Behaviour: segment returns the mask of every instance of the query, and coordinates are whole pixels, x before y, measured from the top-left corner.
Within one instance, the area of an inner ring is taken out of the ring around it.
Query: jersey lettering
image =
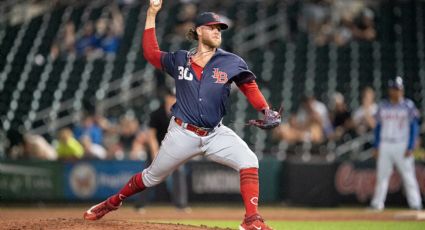
[[[161,59],[163,69],[175,80],[176,86],[176,97],[178,102],[173,105],[172,114],[188,123],[201,127],[210,128],[217,126],[226,113],[228,101],[230,95],[231,83],[241,84],[255,79],[255,75],[249,70],[245,61],[238,56],[218,48],[209,61],[203,68],[202,79],[198,81],[196,74],[190,66],[188,51],[182,50],[171,52],[163,52]]]
[[[180,80],[184,80],[182,79],[186,80],[191,81],[193,80],[193,74],[188,71],[190,70],[186,67],[185,69],[183,66],[178,66],[178,70],[179,72],[178,79]]]
[[[214,68],[213,71],[213,78],[216,79],[215,83],[222,84],[223,84],[227,83],[228,79],[227,73],[219,70],[219,68]]]
[[[381,139],[386,140],[397,141],[407,143],[409,139],[410,127],[410,122],[417,117],[416,112],[416,108],[412,102],[407,100],[405,100],[397,104],[393,104],[387,101],[381,102],[378,112],[377,120],[382,124],[381,131]]]

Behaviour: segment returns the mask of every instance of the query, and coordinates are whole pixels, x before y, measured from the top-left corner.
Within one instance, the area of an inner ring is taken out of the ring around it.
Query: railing
[[[32,127],[34,119],[36,118],[36,112],[38,109],[40,105],[40,101],[42,94],[43,90],[47,89],[46,88],[46,83],[48,80],[50,75],[53,70],[53,58],[49,57],[47,57],[47,63],[41,75],[40,81],[39,81],[35,91],[33,95],[34,95],[34,98],[31,104],[31,108],[29,112],[28,113],[28,117],[25,118],[24,126],[26,130],[28,130]],[[63,33],[65,23],[69,20],[73,7],[67,7],[61,18],[61,23],[59,27],[59,31],[56,33],[55,38],[59,35]]]
[[[137,55],[138,49],[140,38],[141,40],[143,18],[145,17],[145,13],[141,11],[138,18],[139,20],[135,34],[133,37],[131,50],[127,56],[127,61],[133,62],[126,66],[126,70],[122,78],[109,82],[107,88],[100,89],[103,95],[113,94],[115,96],[107,97],[92,98],[97,106],[97,110],[101,114],[113,107],[121,104],[125,104],[132,99],[139,98],[143,96],[150,97],[154,94],[156,88],[153,71],[154,69],[150,65],[146,65],[145,68],[140,71],[132,73],[134,69],[135,55]],[[60,103],[55,112],[57,115],[62,114],[69,114],[64,116],[57,116],[50,118],[49,114],[51,114],[52,108],[47,108],[40,111],[35,115],[34,123],[42,122],[42,125],[31,130],[32,133],[39,134],[53,133],[57,128],[67,126],[79,120],[82,110],[75,106],[75,98]],[[167,19],[167,15],[162,15],[159,18],[159,24],[164,23]],[[156,30],[159,38],[164,31],[161,29]],[[160,13],[162,14],[166,14],[166,9]],[[134,86],[136,82],[142,82]]]
[[[45,14],[43,17],[43,21],[39,29],[33,44],[30,51],[27,56],[26,62],[24,66],[24,69],[19,78],[20,78],[17,88],[13,92],[14,97],[10,103],[9,108],[9,112],[11,116],[8,116],[6,121],[12,121],[15,115],[15,112],[18,107],[18,103],[21,96],[21,94],[25,87],[27,81],[29,77],[33,66],[33,62],[34,58],[40,47],[42,43],[42,39],[45,35],[45,33],[49,24],[51,16],[50,14]]]
[[[135,82],[143,82],[142,84],[136,87],[128,89],[124,98],[122,95],[121,86],[123,79],[118,79],[110,83],[111,87],[108,89],[106,94],[116,91],[121,91],[121,92],[114,96],[105,99],[101,101],[95,101],[101,113],[109,109],[110,108],[146,94],[150,94],[155,87],[152,79],[153,75],[153,71],[151,67],[146,67],[144,70],[133,73],[130,79],[130,85]],[[62,105],[56,111],[58,114],[68,112],[69,115],[52,119],[48,116],[52,108],[47,108],[37,113],[35,123],[38,121],[43,121],[44,125],[31,130],[32,133],[37,134],[44,134],[54,132],[58,127],[62,127],[71,124],[79,119],[80,114],[80,110],[74,110],[74,99],[70,99],[60,104]]]
[[[26,1],[27,0],[6,0],[4,1],[0,1],[0,25],[7,22],[10,16],[9,14],[11,14],[13,6],[20,4]]]
[[[369,133],[362,135],[351,140],[347,141],[342,144],[338,145],[335,149],[335,154],[337,158],[341,157],[344,155],[354,151],[359,153],[363,151],[362,150],[365,144],[370,143],[373,141],[374,136],[372,132],[369,132]],[[367,151],[369,150],[364,150]]]
[[[278,14],[265,19],[258,22],[235,32],[235,36],[233,39],[233,45],[236,52],[242,55],[249,51],[265,45],[274,40],[285,37],[286,33],[286,30],[283,25],[285,24],[285,15],[281,14]],[[254,36],[254,38],[248,40],[248,38]],[[271,28],[275,27],[275,29]]]

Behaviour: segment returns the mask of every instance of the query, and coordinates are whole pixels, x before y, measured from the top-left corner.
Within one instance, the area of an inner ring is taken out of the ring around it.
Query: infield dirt
[[[76,207],[72,206],[40,208],[30,207],[31,208],[19,207],[0,207],[0,229],[20,230],[29,229],[68,229],[75,230],[79,229],[100,230],[125,229],[147,229],[170,230],[178,230],[185,229],[189,230],[222,229],[203,226],[192,226],[176,224],[172,224],[154,223],[157,221],[167,221],[178,222],[178,220],[242,220],[244,209],[241,207],[233,207],[229,208],[221,207],[194,207],[190,213],[178,211],[171,207],[165,206],[156,206],[148,207],[144,213],[140,213],[131,208],[131,206],[125,207],[109,214],[102,219],[97,221],[86,221],[82,219],[83,212],[91,205],[83,206],[79,205]],[[266,220],[299,221],[334,221],[361,220],[394,221],[397,216],[401,213],[409,213],[409,212],[398,210],[388,210],[379,213],[367,211],[361,208],[353,209],[344,209],[340,208],[328,209],[288,208],[273,207],[271,208],[262,208],[261,213]],[[406,217],[404,220],[413,220]]]

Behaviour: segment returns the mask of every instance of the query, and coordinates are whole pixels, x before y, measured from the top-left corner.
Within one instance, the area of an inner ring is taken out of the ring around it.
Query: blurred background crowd
[[[172,4],[175,10],[165,9],[164,13],[169,13],[173,20],[158,23],[164,27],[157,30],[162,49],[173,50],[190,46],[184,35],[193,25],[193,20],[197,13],[206,9],[219,13],[231,26],[230,33],[223,33],[224,41],[223,47],[231,51],[235,49],[231,36],[236,36],[235,32],[248,27],[263,14],[277,15],[284,10],[283,31],[278,40],[291,44],[304,41],[299,36],[304,36],[316,49],[334,47],[342,50],[352,47],[353,42],[364,44],[376,44],[377,40],[386,40],[385,34],[379,34],[375,24],[383,20],[383,14],[380,9],[387,1],[330,0],[240,1],[242,5],[249,5],[244,12],[236,11],[238,5],[230,1],[214,1],[182,0]],[[99,112],[96,102],[90,98],[83,98],[87,103],[76,112],[78,118],[73,123],[61,126],[49,133],[33,133],[31,129],[22,128],[22,120],[14,125],[3,125],[3,144],[4,158],[9,159],[76,160],[83,159],[118,160],[128,159],[135,160],[145,160],[154,156],[154,147],[151,141],[156,134],[152,132],[150,113],[162,105],[164,95],[158,92],[151,94],[144,107],[149,109],[143,111],[127,106],[118,113]],[[357,99],[355,104],[347,102],[347,93],[341,89],[333,90],[325,97],[314,90],[303,90],[291,96],[296,103],[285,111],[285,123],[273,131],[271,143],[276,146],[284,142],[289,153],[292,148],[308,143],[323,152],[329,151],[329,144],[338,145],[371,132],[375,125],[374,115],[377,111],[377,101],[385,96],[378,92],[385,91],[385,82],[383,88],[377,89],[371,83],[374,79],[370,79],[359,88],[359,98],[349,98],[350,102]],[[124,67],[134,71],[142,58],[129,55],[132,51],[141,56],[139,43],[137,39],[124,42],[126,27],[132,22],[126,21],[127,14],[135,8],[142,13],[146,5],[145,1],[129,0],[98,2],[102,8],[101,13],[94,17],[90,16],[87,20],[73,20],[72,17],[63,22],[54,37],[48,45],[48,52],[36,54],[52,62],[74,58],[89,63],[97,59],[101,61],[111,58],[119,65],[119,59],[136,60],[134,66]],[[90,2],[77,0],[59,1],[30,0],[2,6],[2,11],[8,10],[7,17],[2,18],[2,29],[8,28],[64,7],[75,6],[84,8]],[[168,87],[171,85],[162,72],[153,72],[155,88]],[[424,150],[418,141],[417,159],[425,159]],[[262,71],[256,71],[254,66],[254,72],[262,79],[267,67],[262,67]],[[0,114],[3,121],[8,120],[7,110]],[[271,97],[282,92],[272,90]],[[281,72],[280,76],[273,76],[282,79],[287,77]],[[296,84],[298,76],[294,76],[292,84]],[[273,48],[274,41],[265,46]],[[144,17],[135,17],[143,23]],[[304,58],[296,62],[308,62]],[[275,105],[284,104],[281,99]],[[0,90],[2,94],[7,94],[5,90]],[[2,66],[8,62],[3,59]],[[121,72],[117,78],[126,74]],[[155,106],[149,101],[156,101]],[[236,113],[231,108],[229,113]],[[142,34],[134,35],[140,38]],[[120,49],[124,55],[119,55]]]
[[[109,118],[85,111],[79,122],[67,127],[62,128],[57,131],[57,136],[52,139],[51,143],[47,142],[42,136],[29,133],[24,134],[21,141],[9,149],[7,158],[14,159],[69,160],[89,159],[108,160],[143,160],[153,159],[155,152],[151,140],[156,138],[152,131],[153,125],[148,121],[139,121],[133,111],[129,111],[118,118],[111,117]],[[351,140],[358,136],[364,135],[372,131],[376,125],[375,117],[378,107],[373,88],[367,87],[362,92],[361,104],[358,108],[352,109],[347,105],[341,93],[335,93],[328,105],[318,100],[312,95],[304,95],[298,109],[289,115],[286,122],[273,131],[273,136],[276,141],[282,141],[294,146],[304,143],[310,143],[320,146],[330,141],[341,143]],[[422,136],[417,142],[417,147],[413,155],[419,160],[425,160],[425,150],[422,145]],[[174,95],[166,95],[168,101],[176,100]],[[166,102],[169,108],[172,102]],[[168,122],[169,118],[164,121]]]

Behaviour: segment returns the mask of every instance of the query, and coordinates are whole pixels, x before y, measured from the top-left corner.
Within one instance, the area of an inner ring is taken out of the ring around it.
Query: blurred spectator
[[[364,1],[346,0],[342,1],[324,0],[311,0],[303,2],[300,13],[299,25],[300,29],[306,31],[313,39],[316,45],[322,46],[330,42],[335,42],[337,45],[342,46],[355,39],[370,41],[374,40],[376,36],[376,32],[374,26],[374,12],[368,7]],[[367,2],[368,5],[373,3]]]
[[[182,5],[182,8],[177,15],[177,23],[180,24],[186,23],[189,22],[193,22],[193,21],[197,14],[197,9],[198,11],[196,4],[192,3],[187,3]]]
[[[352,29],[353,34],[354,38],[362,40],[371,41],[375,39],[376,37],[376,32],[374,22],[374,12],[369,8],[364,8],[356,17],[354,20],[354,25]]]
[[[329,119],[329,115],[328,111],[326,107],[323,103],[319,101],[313,96],[303,96],[301,107],[298,111],[296,115],[296,120],[300,127],[319,127],[324,135],[324,139],[328,137],[333,133],[332,125]]]
[[[301,142],[305,142],[320,143],[323,141],[324,137],[321,127],[317,125],[312,124],[308,126],[303,126],[297,122],[296,113],[294,113],[289,116],[288,123],[284,123],[279,127],[274,130],[274,137],[285,141],[290,144],[295,144]]]
[[[303,142],[321,143],[327,138],[331,136],[333,131],[331,122],[330,122],[327,108],[323,103],[317,100],[312,96],[304,96],[302,100],[301,106],[296,113],[291,115],[289,118],[288,124],[284,124],[277,129],[274,134],[276,138],[282,139],[290,143]]]
[[[322,28],[322,26],[328,22],[331,16],[331,0],[309,0],[304,2],[301,12],[301,18],[300,22],[302,27],[313,34],[319,33]]]
[[[95,41],[92,48],[93,48],[95,54],[94,55],[94,56],[99,57],[103,56],[104,54],[102,43],[105,38],[107,35],[109,27],[108,24],[110,23],[108,18],[106,17],[100,17],[95,23],[95,31],[94,38],[95,36]]]
[[[118,152],[122,152],[121,147],[119,144],[119,137],[118,132],[119,126],[113,121],[109,123],[109,128],[104,130],[104,136],[103,145],[107,151],[107,155],[106,159],[117,159],[117,156],[116,156]]]
[[[117,5],[113,5],[112,4],[110,14],[111,12],[111,18],[112,20],[110,24],[109,25],[110,27],[116,34],[121,36],[123,34],[125,25],[123,16],[120,10]]]
[[[65,57],[68,55],[76,53],[78,57],[97,58],[116,54],[118,50],[124,27],[124,19],[117,5],[112,3],[108,8],[110,11],[110,17],[106,16],[93,21],[88,21],[83,27],[82,35],[77,40],[76,37],[75,25],[72,21],[68,21],[65,25],[64,29],[53,43],[50,52],[50,57],[54,60],[59,57]]]
[[[331,0],[310,0],[303,3],[301,11],[301,17],[299,21],[301,29],[308,32],[313,38],[313,39],[317,45],[323,45],[327,43],[329,39],[330,35],[332,31],[331,20]]]
[[[119,123],[118,131],[119,137],[119,141],[114,154],[117,159],[121,160],[125,159],[136,160],[146,160],[147,158],[146,146],[147,140],[147,136],[146,132],[141,131],[139,123],[133,116],[129,115],[124,115],[126,116],[122,117]]]
[[[59,44],[58,42],[54,41],[51,46],[49,56],[52,60],[55,60],[60,57],[61,53],[60,49]]]
[[[375,94],[373,89],[369,87],[366,87],[363,91],[362,93],[361,106],[357,109],[354,111],[353,120],[355,128],[358,134],[361,135],[374,129],[376,123],[375,119],[375,115],[378,109],[378,107],[375,101]]]
[[[108,18],[104,17],[101,17],[96,21],[95,28],[96,33],[95,34],[97,40],[101,40],[106,34],[108,27],[108,22],[109,24]]]
[[[130,5],[134,3],[136,1],[134,0],[116,0],[116,3],[119,5]]]
[[[335,43],[340,46],[344,45],[354,39],[361,40],[370,41],[374,40],[376,36],[376,32],[374,26],[374,16],[373,11],[368,8],[365,8],[360,11],[354,15],[350,14],[343,15],[341,16],[339,26],[335,29],[334,40]]]
[[[24,151],[29,159],[51,160],[56,160],[58,157],[58,153],[57,155],[56,151],[42,136],[28,133],[23,136],[24,146]]]
[[[64,32],[61,44],[64,45],[60,48],[62,52],[66,52],[67,54],[74,53],[75,51],[75,44],[76,40],[75,33],[75,25],[72,21],[68,21],[65,26],[64,31]]]
[[[74,160],[81,159],[84,155],[84,150],[82,145],[73,137],[71,129],[67,128],[64,128],[58,131],[58,143],[56,149],[58,155],[58,159],[61,160]]]
[[[174,33],[169,34],[166,39],[169,40],[174,43],[179,43],[185,41],[187,31],[194,27],[194,20],[197,14],[198,9],[197,8],[196,4],[192,3],[184,3],[186,4],[182,4],[181,9],[177,15],[176,16],[176,25],[174,28]]]
[[[71,20],[66,23],[63,31],[59,34],[57,38],[53,43],[51,47],[50,53],[50,57],[54,60],[59,57],[65,57],[71,54],[75,54],[75,44],[76,40],[75,35],[75,24]]]
[[[164,138],[167,132],[168,127],[171,116],[171,109],[173,105],[174,105],[176,101],[175,92],[170,89],[166,89],[163,98],[164,99],[162,105],[158,109],[154,111],[150,114],[149,129],[148,134],[149,132],[149,143],[150,151],[152,154],[151,160],[154,159],[159,150],[159,144]]]
[[[80,124],[75,125],[73,131],[75,138],[79,140],[84,136],[89,136],[92,142],[99,145],[102,145],[103,141],[103,132],[101,128],[97,123],[94,115],[85,115],[82,120]]]
[[[101,18],[96,21],[96,32],[95,36],[96,40],[96,45],[95,50],[98,52],[96,56],[107,55],[114,55],[118,50],[120,42],[123,32],[124,24],[124,20],[122,15],[120,11],[116,5],[111,5],[110,9],[111,17],[112,18],[104,17]]]
[[[355,18],[355,16],[359,14],[366,6],[366,5],[365,1],[353,0],[345,0],[343,1],[332,1],[331,8],[332,8],[331,13],[331,17],[333,22],[337,22],[337,23],[343,18],[347,18],[351,20]]]
[[[184,4],[191,3],[198,3],[201,1],[199,0],[179,0],[179,2]],[[205,3],[207,3],[206,1]]]
[[[332,124],[334,129],[333,138],[337,140],[341,138],[344,134],[352,132],[354,128],[353,121],[351,117],[351,112],[345,102],[344,96],[341,93],[337,92],[333,95],[331,106],[330,107],[331,111],[330,115]]]
[[[17,159],[24,158],[24,152],[22,142],[23,144],[23,136],[21,132],[19,130],[12,128],[13,129],[8,130],[6,134],[6,139],[7,139],[5,144],[6,152],[6,158],[15,160]]]
[[[299,13],[302,8],[302,2],[297,0],[290,0],[286,2],[287,6],[287,11],[286,9],[287,17],[288,35],[290,40],[292,40],[297,37],[296,36],[301,28],[299,28],[301,23],[302,17]]]
[[[34,17],[36,17],[42,14],[50,9],[51,5],[51,1],[31,0],[27,0],[29,1],[15,1],[11,10],[9,20],[11,25],[16,25],[30,20]]]
[[[103,160],[107,158],[107,153],[105,148],[99,144],[93,143],[90,137],[86,135],[85,135],[81,137],[80,142],[84,148],[85,158],[94,159],[101,159]]]
[[[85,56],[89,57],[93,52],[97,42],[96,38],[94,34],[94,26],[92,21],[88,21],[84,26],[83,31],[83,35],[79,38],[78,39],[75,45],[76,52],[79,57]]]
[[[353,22],[351,17],[345,15],[340,19],[339,23],[334,30],[333,36],[333,40],[338,46],[342,46],[346,44],[352,40],[353,36],[352,28],[354,27]]]
[[[109,55],[115,55],[117,52],[119,47],[120,41],[120,37],[117,36],[113,30],[109,29],[106,36],[101,40],[101,46],[103,53],[104,54],[108,56]]]

